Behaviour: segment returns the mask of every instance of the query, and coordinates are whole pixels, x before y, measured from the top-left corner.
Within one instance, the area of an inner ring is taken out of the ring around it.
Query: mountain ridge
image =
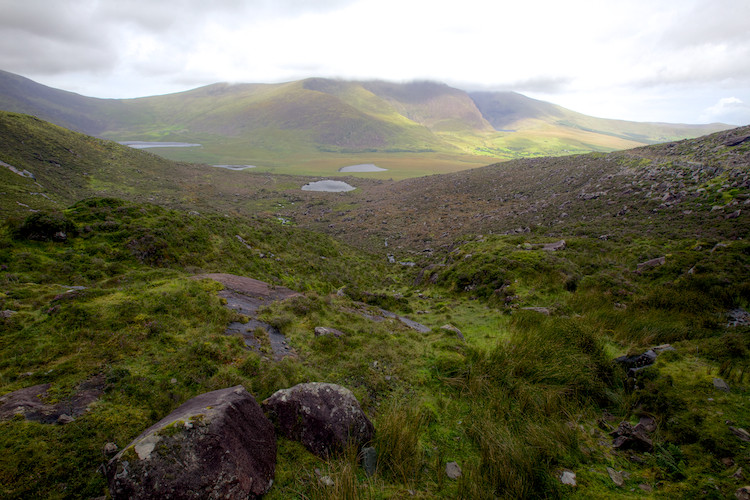
[[[435,82],[394,83],[382,81],[351,81],[314,78],[275,84],[236,84],[218,83],[178,93],[129,99],[97,99],[47,87],[17,75],[0,71],[0,109],[31,114],[73,130],[114,140],[178,141],[203,144],[202,149],[159,150],[155,151],[172,159],[212,163],[250,163],[272,168],[276,164],[279,173],[317,173],[304,166],[312,162],[355,161],[363,155],[374,155],[374,160],[408,164],[414,159],[399,157],[405,154],[418,154],[422,160],[453,161],[454,169],[466,168],[461,162],[479,165],[512,158],[613,150],[695,136],[731,127],[721,124],[691,125],[643,123],[589,117],[550,103],[507,92],[468,92]],[[396,173],[399,178],[436,172],[420,165],[420,171],[405,169]]]

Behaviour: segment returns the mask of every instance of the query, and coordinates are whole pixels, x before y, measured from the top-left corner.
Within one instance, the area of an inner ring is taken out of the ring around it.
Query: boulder
[[[273,426],[263,413],[255,399],[241,385],[200,395],[183,404],[166,417],[147,429],[109,461],[105,469],[112,499],[143,499],[160,498],[183,499],[258,498],[270,489],[273,481],[276,461],[276,441]]]
[[[634,430],[643,430],[649,434],[655,431],[657,426],[655,421],[652,417],[646,416],[641,416],[639,419],[639,423],[635,426]]]
[[[636,272],[640,273],[640,272],[656,267],[663,265],[667,262],[665,256],[653,259],[637,264]]]
[[[361,452],[362,460],[362,467],[368,476],[373,476],[377,469],[377,450],[373,447],[364,447]]]
[[[576,477],[575,472],[568,470],[563,470],[559,477],[560,483],[572,486],[577,486]]]
[[[350,442],[360,448],[373,438],[374,427],[362,410],[356,398],[351,391],[341,386],[333,384],[313,382],[300,384],[288,389],[279,390],[262,403],[264,409],[275,426],[278,433],[301,443],[317,456],[325,457],[334,452],[342,451]]]
[[[750,442],[750,433],[744,429],[731,426],[728,427],[728,428],[730,432],[742,441],[746,442]]]
[[[713,385],[715,389],[725,392],[730,392],[730,388],[726,382],[723,379],[719,378],[713,378]]]
[[[617,487],[621,487],[624,485],[624,481],[622,473],[611,468],[610,466],[606,468],[608,474],[610,478]]]
[[[522,307],[521,310],[526,310],[536,312],[547,316],[551,315],[551,313],[550,309],[545,307],[532,306],[530,307]]]
[[[314,332],[315,336],[326,336],[331,335],[337,338],[342,337],[346,334],[339,330],[332,328],[319,326],[314,328]]]
[[[622,421],[616,430],[610,433],[613,438],[613,448],[623,450],[630,449],[638,451],[649,452],[653,450],[653,443],[647,434],[646,426],[642,426],[640,423],[634,427],[628,421]]]
[[[454,333],[457,337],[459,339],[462,341],[466,340],[465,339],[461,331],[456,327],[450,324],[446,324],[442,326],[439,329]]]
[[[657,354],[652,350],[650,349],[643,353],[630,356],[625,355],[617,358],[614,361],[630,372],[632,370],[638,370],[654,364],[657,358]]]
[[[653,347],[650,349],[653,351],[658,355],[659,355],[665,352],[675,351],[676,349],[672,346],[669,344],[661,344],[661,345]]]
[[[750,486],[744,486],[738,489],[737,489],[735,493],[735,497],[739,500],[750,500]]]
[[[450,479],[456,480],[462,476],[462,471],[459,465],[455,462],[450,462],[446,464],[445,472],[447,477]]]
[[[735,211],[730,213],[726,215],[725,214],[725,219],[732,219],[739,218],[741,214],[741,210],[737,210]]]
[[[565,240],[561,240],[556,242],[545,244],[543,245],[542,250],[547,251],[556,251],[563,250],[566,248],[566,244]]]

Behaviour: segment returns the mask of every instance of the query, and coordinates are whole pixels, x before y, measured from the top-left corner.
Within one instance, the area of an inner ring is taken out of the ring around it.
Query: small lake
[[[343,181],[327,180],[323,180],[306,184],[300,189],[307,191],[334,192],[345,192],[357,189]]]
[[[239,171],[247,169],[256,168],[258,168],[254,165],[210,165],[218,168],[222,168],[235,171]]]
[[[352,172],[356,173],[369,172],[376,172],[387,171],[387,169],[379,167],[374,164],[360,164],[343,167],[339,169],[339,172]]]
[[[172,142],[158,142],[136,141],[119,141],[119,144],[127,146],[136,149],[159,148],[193,147],[200,147],[201,144],[192,143]]]

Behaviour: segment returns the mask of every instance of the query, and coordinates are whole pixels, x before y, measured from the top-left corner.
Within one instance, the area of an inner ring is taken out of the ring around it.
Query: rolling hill
[[[173,159],[214,164],[252,164],[277,173],[335,175],[339,167],[354,163],[376,163],[391,170],[377,178],[401,178],[481,166],[494,160],[612,150],[695,136],[728,128],[722,124],[696,125],[649,124],[594,118],[514,93],[470,93],[434,82],[391,83],[378,81],[356,82],[315,78],[280,84],[215,84],[185,92],[133,99],[98,99],[50,88],[8,72],[0,72],[0,109],[31,114],[73,130],[118,141],[132,140],[200,143],[201,148],[156,148],[157,153]]]

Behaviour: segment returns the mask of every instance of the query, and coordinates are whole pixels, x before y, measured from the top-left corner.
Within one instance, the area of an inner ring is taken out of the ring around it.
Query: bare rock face
[[[273,426],[265,416],[256,400],[241,385],[200,395],[183,404],[169,415],[149,428],[110,460],[106,468],[110,491],[114,499],[143,499],[160,498],[183,499],[213,499],[258,498],[270,489],[274,477],[276,460],[276,441]]]
[[[313,382],[297,385],[288,389],[279,390],[266,400],[262,404],[279,433],[291,439],[298,441],[319,457],[325,457],[333,452],[343,450],[349,441],[361,447],[373,437],[374,427],[362,410],[357,400],[351,391],[339,385]]]

